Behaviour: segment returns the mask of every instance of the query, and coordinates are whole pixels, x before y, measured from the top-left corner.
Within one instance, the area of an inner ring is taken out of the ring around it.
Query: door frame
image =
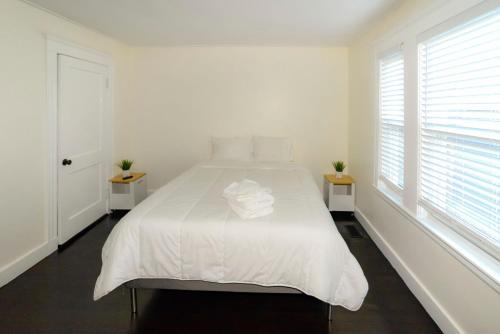
[[[58,200],[58,135],[59,131],[58,122],[58,55],[64,55],[108,66],[109,74],[107,82],[108,88],[104,110],[104,122],[103,147],[107,158],[105,161],[105,183],[106,194],[109,194],[109,187],[107,180],[112,176],[113,168],[113,158],[112,154],[113,140],[113,125],[112,112],[114,109],[114,65],[111,56],[89,48],[83,47],[68,41],[47,34],[46,41],[47,95],[48,111],[47,133],[48,137],[47,177],[46,192],[47,190],[46,213],[48,240],[59,243]],[[109,213],[109,195],[106,198],[106,209]]]

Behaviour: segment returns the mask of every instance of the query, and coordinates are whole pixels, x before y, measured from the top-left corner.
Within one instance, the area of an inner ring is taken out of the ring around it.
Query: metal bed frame
[[[217,283],[194,280],[157,279],[137,279],[125,283],[124,286],[129,289],[130,295],[131,311],[133,315],[136,315],[138,310],[137,295],[137,289],[157,289],[180,290],[203,291],[234,292],[257,293],[299,294],[303,293],[296,289],[285,287],[276,286],[270,287],[262,286],[254,284],[232,283]],[[328,321],[333,321],[333,305],[327,304]]]

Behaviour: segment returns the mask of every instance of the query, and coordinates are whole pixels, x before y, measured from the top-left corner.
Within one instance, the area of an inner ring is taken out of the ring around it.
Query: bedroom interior
[[[0,150],[5,171],[4,192],[0,201],[0,333],[441,333],[499,333],[500,325],[500,0],[315,0],[311,1],[89,0],[0,0],[1,77]]]

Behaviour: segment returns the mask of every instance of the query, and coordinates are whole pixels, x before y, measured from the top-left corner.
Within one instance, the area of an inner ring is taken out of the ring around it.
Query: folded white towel
[[[272,193],[271,189],[262,187],[257,182],[246,179],[239,182],[235,182],[230,185],[224,190],[223,195],[228,201],[229,206],[243,219],[248,219],[255,218],[267,215],[273,212],[274,197],[270,194]]]
[[[265,193],[267,194],[260,194],[252,198],[248,197],[242,198],[238,196],[228,198],[228,202],[231,201],[235,207],[237,206],[243,209],[252,210],[256,210],[265,207],[272,206],[274,202],[274,198],[272,195]]]
[[[240,218],[245,219],[251,219],[260,217],[265,216],[271,214],[274,210],[272,206],[269,206],[261,208],[257,210],[253,210],[243,209],[239,206],[233,204],[229,199],[228,203],[231,208]]]
[[[245,179],[240,182],[234,182],[225,188],[223,195],[226,198],[233,198],[237,196],[240,198],[243,198],[249,196],[254,196],[265,193],[270,194],[272,190],[269,188],[261,187],[260,184],[251,180]]]

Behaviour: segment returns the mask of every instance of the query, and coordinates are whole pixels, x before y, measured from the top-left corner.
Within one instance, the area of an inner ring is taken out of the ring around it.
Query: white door
[[[107,86],[108,70],[107,66],[59,54],[58,59],[58,234],[59,244],[66,242],[73,236],[105,214],[107,209],[106,170],[106,160],[109,153],[106,144],[106,116],[108,105],[108,91]]]

